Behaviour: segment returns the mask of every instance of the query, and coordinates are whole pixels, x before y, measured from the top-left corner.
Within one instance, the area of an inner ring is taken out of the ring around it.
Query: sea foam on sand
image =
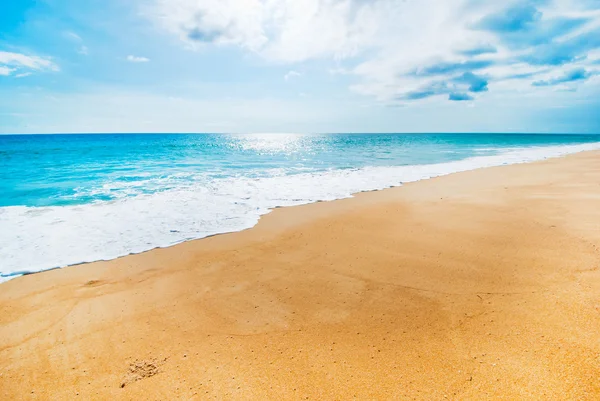
[[[358,192],[378,190],[424,179],[480,168],[535,161],[583,151],[600,149],[600,142],[591,144],[513,149],[496,155],[474,157],[459,161],[438,164],[389,167],[369,167],[347,170],[332,170],[321,172],[253,178],[243,177],[230,177],[168,190],[111,201],[71,206],[39,207],[0,207],[0,281],[20,275],[79,263],[105,260],[218,234],[243,230],[254,226],[262,215],[274,208],[347,198]]]

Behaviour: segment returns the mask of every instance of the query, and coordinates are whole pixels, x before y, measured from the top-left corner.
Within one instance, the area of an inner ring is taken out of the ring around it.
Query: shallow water
[[[215,234],[241,230],[253,226],[261,216],[273,208],[348,197],[357,192],[380,189],[441,175],[484,167],[539,160],[585,150],[600,149],[600,136],[588,135],[406,134],[347,134],[317,135],[282,134],[230,135],[111,135],[38,135],[0,136],[0,276],[5,279],[24,273],[79,263],[112,258]]]

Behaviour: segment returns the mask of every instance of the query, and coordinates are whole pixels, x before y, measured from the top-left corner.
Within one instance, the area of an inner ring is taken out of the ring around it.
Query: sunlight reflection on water
[[[232,135],[228,136],[232,142],[231,146],[239,148],[246,151],[252,151],[265,154],[274,153],[284,153],[288,154],[308,151],[318,143],[314,140],[320,135],[310,134],[276,133],[270,133],[262,134],[258,133],[256,134]]]

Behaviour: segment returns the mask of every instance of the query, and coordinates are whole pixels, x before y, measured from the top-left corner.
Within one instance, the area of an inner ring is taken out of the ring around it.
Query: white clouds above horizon
[[[600,0],[302,0],[151,0],[84,2],[57,0],[51,10],[39,2],[26,13],[14,9],[14,19],[24,23],[6,30],[0,54],[0,132],[143,131],[327,132],[362,131],[374,132],[491,131],[518,132],[600,132],[597,111],[600,99]]]
[[[303,75],[301,73],[294,70],[291,70],[283,76],[285,81],[289,81],[296,77],[299,77]]]
[[[316,59],[338,60],[342,69],[357,79],[351,90],[387,102],[405,102],[437,97],[455,100],[483,96],[491,86],[506,90],[545,90],[531,84],[557,74],[568,75],[568,69],[585,68],[590,79],[600,67],[587,59],[587,53],[600,47],[600,3],[586,0],[531,0],[500,2],[487,2],[476,0],[371,0],[153,0],[145,12],[162,29],[177,36],[189,49],[200,49],[207,46],[235,46],[258,55],[271,63],[292,65]]]
[[[15,74],[17,76],[26,76],[23,74],[29,74],[34,71],[59,71],[59,67],[49,58],[27,55],[19,53],[0,51],[0,75],[9,76]]]
[[[80,43],[84,41],[83,40],[77,33],[70,31],[65,31],[64,33],[63,31],[63,36],[67,39],[71,41]]]
[[[16,70],[5,66],[0,66],[0,76],[8,76],[13,72]]]
[[[145,63],[150,61],[150,59],[146,57],[132,55],[128,55],[126,59],[127,59],[127,61],[134,63]]]
[[[74,43],[78,45],[77,49],[76,47],[76,51],[79,55],[88,56],[89,54],[89,49],[84,43],[84,41],[82,37],[76,33],[72,31],[64,31],[63,33],[63,37],[69,41]]]

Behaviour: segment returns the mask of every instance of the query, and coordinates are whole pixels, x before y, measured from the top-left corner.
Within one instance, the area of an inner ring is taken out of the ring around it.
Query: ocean
[[[217,234],[242,230],[254,226],[261,216],[275,208],[350,197],[355,193],[382,189],[424,179],[477,168],[534,161],[586,150],[600,149],[600,135],[442,134],[339,134],[317,135],[284,134],[225,135],[201,134],[100,134],[94,135],[0,135],[0,281],[28,273],[85,262],[104,260]]]

